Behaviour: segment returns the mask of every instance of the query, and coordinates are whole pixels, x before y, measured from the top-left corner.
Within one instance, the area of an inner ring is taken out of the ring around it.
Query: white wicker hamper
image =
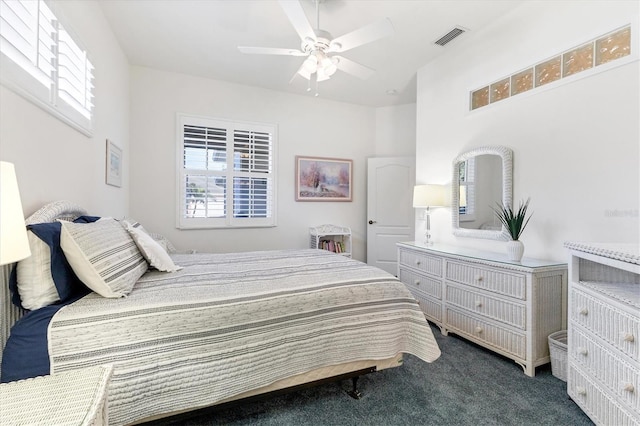
[[[548,341],[551,360],[551,368],[553,376],[554,376],[566,382],[567,378],[568,357],[567,350],[567,330],[562,330],[553,333],[548,336]]]

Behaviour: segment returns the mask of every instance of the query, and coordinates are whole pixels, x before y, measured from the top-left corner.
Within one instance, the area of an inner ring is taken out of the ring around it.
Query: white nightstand
[[[112,366],[98,366],[7,383],[0,384],[0,424],[5,425],[108,425],[107,387],[112,373]]]

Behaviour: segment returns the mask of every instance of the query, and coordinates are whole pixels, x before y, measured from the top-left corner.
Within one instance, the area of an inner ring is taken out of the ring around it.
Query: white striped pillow
[[[103,218],[96,222],[85,224],[66,222],[62,222],[61,246],[68,261],[75,273],[85,285],[104,297],[115,298],[127,295],[132,289],[136,281],[146,272],[148,265],[135,243],[129,234],[118,222],[111,218]]]

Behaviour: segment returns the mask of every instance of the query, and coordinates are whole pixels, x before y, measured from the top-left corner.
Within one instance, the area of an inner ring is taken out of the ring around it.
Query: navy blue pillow
[[[61,303],[88,294],[91,290],[86,287],[75,274],[68,262],[60,246],[61,222],[46,223],[27,225],[27,229],[31,231],[50,247],[52,277]],[[18,307],[23,308],[18,292],[16,267],[14,267],[10,277],[9,287],[12,293],[12,302]],[[97,221],[100,217],[90,216],[82,216],[73,221],[79,223],[89,223]]]

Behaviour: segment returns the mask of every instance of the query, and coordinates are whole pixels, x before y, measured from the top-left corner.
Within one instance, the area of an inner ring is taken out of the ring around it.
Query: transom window
[[[260,227],[275,226],[275,181],[274,177],[275,139],[276,125],[237,122],[178,114],[178,177],[178,227],[182,229],[228,227]]]

